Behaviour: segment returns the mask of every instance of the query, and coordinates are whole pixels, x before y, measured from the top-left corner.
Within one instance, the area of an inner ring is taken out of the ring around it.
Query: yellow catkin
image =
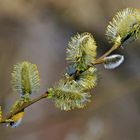
[[[16,64],[14,67],[14,69],[12,73],[12,82],[14,91],[15,91],[21,95],[24,96],[25,94],[25,96],[35,92],[38,91],[38,90],[40,86],[40,82],[39,73],[36,65],[29,62],[24,61],[24,62]]]
[[[106,36],[109,42],[114,43],[118,42],[118,38],[122,46],[125,46],[130,43],[134,41],[139,38],[140,32],[140,11],[136,9],[132,8],[127,8],[123,10],[118,12],[114,17],[112,20],[111,22],[110,20],[108,27],[107,25]]]

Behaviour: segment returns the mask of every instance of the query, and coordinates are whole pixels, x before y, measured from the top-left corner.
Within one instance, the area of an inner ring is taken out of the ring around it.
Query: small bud
[[[104,58],[104,67],[107,69],[113,69],[119,66],[124,60],[124,56],[116,54],[114,55],[112,55]]]
[[[23,111],[21,112],[20,112],[15,115],[11,117],[10,121],[7,125],[7,127],[11,126],[13,128],[18,127],[21,123],[24,115],[24,111]]]

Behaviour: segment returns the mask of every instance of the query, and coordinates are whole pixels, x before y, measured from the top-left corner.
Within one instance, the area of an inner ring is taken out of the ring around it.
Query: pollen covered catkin
[[[108,40],[108,41],[115,44],[115,43],[119,43],[121,46],[125,46],[132,42],[140,37],[140,11],[137,9],[131,8],[127,8],[117,13],[112,20],[111,22],[110,20],[108,27],[107,25],[106,36]]]
[[[69,63],[74,63],[76,68],[80,70],[85,70],[96,58],[96,53],[97,55],[96,48],[97,48],[95,40],[93,36],[92,35],[92,34],[86,32],[84,33],[78,34],[72,37],[71,38],[71,39],[68,44],[67,52],[65,53],[67,54],[66,61],[67,59]]]
[[[40,79],[39,74],[37,68],[38,67],[34,64],[32,64],[29,62],[24,61],[24,62],[16,64],[14,67],[14,69],[12,73],[12,82],[14,91],[15,91],[21,95],[21,96],[25,96],[31,94],[35,92],[39,89],[40,85]]]
[[[90,33],[82,33],[74,36],[73,36],[68,44],[67,53],[67,59],[70,64],[68,67],[63,79],[58,82],[50,91],[52,95],[52,99],[54,100],[56,107],[66,111],[74,109],[79,109],[84,107],[88,104],[87,103],[91,101],[91,95],[89,91],[90,90],[96,86],[97,82],[97,70],[93,65],[92,67],[92,63],[96,58],[96,49],[97,47],[95,41],[93,37]]]

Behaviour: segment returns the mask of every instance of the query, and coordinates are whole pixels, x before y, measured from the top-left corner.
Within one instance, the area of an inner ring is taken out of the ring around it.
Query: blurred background
[[[12,92],[11,83],[11,74],[14,64],[26,60],[37,64],[40,73],[41,81],[41,89],[37,96],[46,90],[46,88],[51,86],[60,79],[65,70],[66,65],[65,55],[67,44],[71,36],[78,32],[80,33],[85,31],[90,32],[94,35],[98,46],[98,57],[111,47],[107,42],[104,35],[106,27],[116,12],[127,7],[140,8],[140,0],[71,0],[0,0],[0,104],[3,108],[5,113],[7,112],[10,106],[19,96]],[[0,125],[0,140],[80,140],[140,140],[140,61],[140,41],[131,44],[126,48],[117,50],[113,53],[119,53],[125,55],[125,62],[118,68],[114,70],[105,70],[102,65],[98,66],[99,74],[99,81],[97,87],[92,91],[93,99],[91,103],[84,109],[65,112],[55,108],[53,102],[46,100],[39,102],[26,109],[26,113],[23,122],[19,127],[14,129],[6,128],[2,125]]]

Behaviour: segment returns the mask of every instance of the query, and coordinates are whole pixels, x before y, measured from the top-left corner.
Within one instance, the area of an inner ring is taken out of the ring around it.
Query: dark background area
[[[61,77],[65,70],[66,64],[65,55],[67,44],[71,36],[78,32],[91,32],[95,37],[98,47],[98,57],[111,47],[104,35],[106,27],[116,12],[127,7],[139,8],[140,4],[139,0],[87,0],[11,0],[0,0],[0,104],[3,108],[5,113],[7,112],[11,104],[17,99],[18,95],[12,92],[11,83],[11,74],[14,64],[26,60],[37,64],[40,73],[41,81],[41,89],[37,96],[46,90],[46,88],[54,85]],[[92,91],[93,99],[91,103],[84,109],[65,112],[55,108],[53,102],[47,100],[43,100],[33,105],[27,109],[22,124],[17,128],[13,129],[4,127],[3,125],[0,125],[0,140],[80,140],[140,140],[140,61],[140,41],[136,41],[123,49],[119,49],[113,53],[119,53],[125,56],[125,61],[120,67],[114,70],[105,70],[102,65],[98,66],[99,74],[99,81],[97,87]]]

